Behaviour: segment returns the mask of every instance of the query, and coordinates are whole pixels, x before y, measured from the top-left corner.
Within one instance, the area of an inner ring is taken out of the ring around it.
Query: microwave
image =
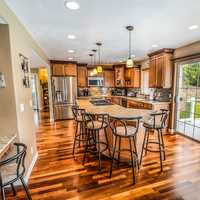
[[[104,78],[102,77],[88,77],[88,86],[91,86],[100,87],[104,86]]]

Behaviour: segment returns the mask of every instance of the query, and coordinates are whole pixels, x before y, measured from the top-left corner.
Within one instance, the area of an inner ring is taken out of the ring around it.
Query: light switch
[[[3,73],[1,71],[0,74],[0,88],[5,88],[6,86],[5,77]]]
[[[25,110],[24,105],[24,104],[20,104],[20,112],[24,112],[24,108]]]

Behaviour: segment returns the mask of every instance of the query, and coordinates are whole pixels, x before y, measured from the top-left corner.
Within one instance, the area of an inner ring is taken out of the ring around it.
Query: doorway
[[[194,61],[196,62],[185,63],[178,66],[177,80],[177,84],[176,105],[176,131],[180,133],[196,140],[200,141],[200,61]]]

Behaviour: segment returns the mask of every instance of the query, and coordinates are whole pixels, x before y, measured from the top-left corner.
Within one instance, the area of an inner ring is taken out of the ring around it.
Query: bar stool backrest
[[[106,123],[108,126],[109,119],[109,115],[107,114],[97,114],[85,113],[85,121],[89,121],[92,123],[89,123],[93,125],[92,126],[91,128],[93,129],[95,128],[95,124],[96,122],[100,122],[101,124],[99,127],[99,129],[103,128]],[[87,122],[86,124],[86,129],[87,127]]]
[[[85,111],[84,109],[81,109],[77,106],[72,106],[72,112],[74,116],[74,119],[77,121],[82,121],[83,123],[84,119]]]
[[[130,136],[134,136],[138,131],[140,123],[140,120],[143,118],[141,117],[134,117],[136,118],[122,119],[113,119],[113,120],[110,124],[110,126],[112,130],[115,135],[118,135],[117,128],[118,127],[119,127],[123,130],[124,134],[125,137]],[[131,132],[131,133],[129,132],[130,130]]]
[[[18,180],[20,178],[24,176],[25,170],[25,159],[27,147],[25,144],[21,143],[14,143],[15,147],[16,145],[17,150],[16,154],[15,154],[11,157],[7,159],[0,162],[0,168],[5,167],[8,165],[13,164],[11,163],[16,163],[16,175],[14,179],[10,180],[9,181],[8,183],[4,183],[4,185],[8,185],[11,183],[9,182],[14,182]]]
[[[153,127],[151,127],[155,129],[157,128],[161,128],[161,129],[165,127],[167,118],[168,118],[168,113],[169,111],[165,109],[161,109],[160,112],[158,112],[150,114],[150,116],[151,116],[153,120],[153,125],[152,123]]]

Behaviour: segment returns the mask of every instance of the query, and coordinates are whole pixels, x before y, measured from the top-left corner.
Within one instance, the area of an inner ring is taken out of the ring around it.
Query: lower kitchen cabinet
[[[123,104],[122,103],[122,98],[120,97],[112,97],[110,98],[112,103],[119,105]]]
[[[132,100],[128,100],[127,102],[127,106],[128,108],[141,109],[145,109],[152,110],[153,108],[152,104],[145,103],[141,102],[134,101]]]

